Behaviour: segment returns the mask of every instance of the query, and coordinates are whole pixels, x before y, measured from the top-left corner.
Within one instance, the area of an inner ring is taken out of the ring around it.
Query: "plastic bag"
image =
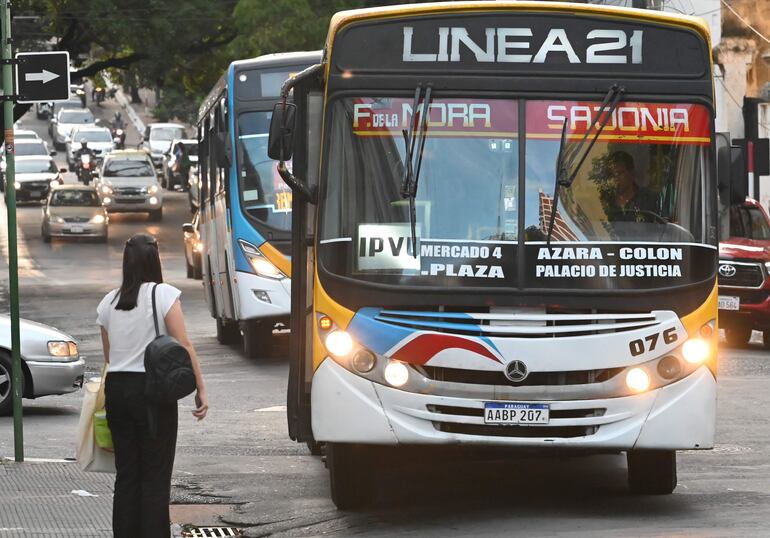
[[[105,406],[104,389],[104,382],[106,371],[106,364],[101,378],[89,380],[84,386],[84,398],[77,430],[76,447],[76,459],[80,468],[85,471],[115,473],[114,453],[110,450],[102,448],[97,443],[95,428],[94,416],[97,411],[103,411]]]

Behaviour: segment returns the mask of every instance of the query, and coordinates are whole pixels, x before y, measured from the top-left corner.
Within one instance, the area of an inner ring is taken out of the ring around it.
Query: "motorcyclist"
[[[82,179],[81,176],[82,159],[80,158],[84,155],[90,155],[91,159],[92,167],[96,166],[96,155],[92,149],[88,147],[88,141],[83,138],[80,142],[81,145],[79,149],[75,151],[73,155],[76,169],[78,173],[78,177]],[[94,169],[92,168],[89,172],[89,174],[94,174]]]
[[[124,148],[126,135],[125,128],[125,123],[120,112],[115,112],[112,124],[112,135],[113,139],[117,139],[116,143],[118,149]]]

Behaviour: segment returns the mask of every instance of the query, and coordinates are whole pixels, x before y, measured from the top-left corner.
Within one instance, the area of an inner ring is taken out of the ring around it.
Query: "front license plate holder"
[[[728,296],[718,295],[718,310],[737,311],[740,309],[740,297],[736,296]]]
[[[547,404],[542,404],[519,402],[485,402],[484,407],[484,423],[488,425],[539,425],[548,424],[550,420],[550,406]]]
[[[84,232],[84,228],[81,226],[71,226],[69,231],[72,233],[82,233]]]

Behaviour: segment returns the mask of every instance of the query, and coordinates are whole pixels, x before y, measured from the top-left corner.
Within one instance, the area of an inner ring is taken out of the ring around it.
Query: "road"
[[[328,497],[328,480],[322,460],[288,439],[285,420],[286,357],[246,359],[238,348],[218,345],[199,282],[185,278],[180,225],[190,219],[184,193],[169,193],[162,223],[149,223],[144,215],[113,215],[108,245],[55,241],[48,246],[40,237],[40,207],[19,207],[22,317],[53,325],[75,336],[88,365],[88,376],[98,373],[102,361],[94,310],[104,293],[120,284],[122,245],[134,232],[145,231],[158,236],[165,280],[180,288],[189,331],[202,361],[212,403],[209,417],[199,424],[189,413],[193,401],[183,400],[173,493],[174,517],[179,522],[223,517],[225,521],[248,529],[248,535],[306,536],[361,533],[376,535],[461,536],[525,535],[530,536],[770,536],[770,430],[763,410],[770,407],[770,355],[755,342],[747,349],[721,351],[717,443],[715,451],[679,453],[679,487],[672,497],[632,497],[625,488],[625,460],[619,456],[561,459],[532,458],[470,463],[423,453],[402,453],[391,459],[371,461],[380,483],[374,507],[359,513],[337,512]],[[82,395],[75,394],[24,402],[27,457],[67,458],[73,455],[73,437]],[[4,226],[0,224],[0,310],[7,310],[7,249]],[[0,418],[0,457],[13,455],[12,420]],[[25,117],[24,126],[45,134],[44,123]],[[5,207],[0,204],[0,222],[5,223]],[[129,132],[129,143],[137,142],[137,133]],[[110,113],[110,101],[101,115]]]

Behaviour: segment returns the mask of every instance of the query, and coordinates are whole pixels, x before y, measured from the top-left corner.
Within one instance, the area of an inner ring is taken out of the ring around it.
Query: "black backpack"
[[[157,404],[174,403],[192,393],[196,388],[196,382],[191,359],[187,349],[180,344],[176,339],[168,335],[161,335],[159,329],[156,302],[156,289],[158,284],[154,284],[152,291],[152,300],[153,316],[156,338],[146,347],[144,361],[146,374],[145,381],[145,397],[151,402]]]

